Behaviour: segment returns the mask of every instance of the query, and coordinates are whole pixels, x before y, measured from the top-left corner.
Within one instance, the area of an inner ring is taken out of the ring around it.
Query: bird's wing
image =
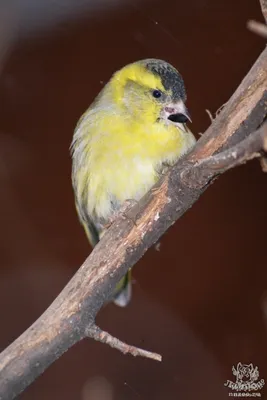
[[[97,244],[100,239],[100,235],[101,233],[92,218],[90,218],[87,212],[84,208],[82,204],[78,203],[77,198],[75,203],[78,216],[80,221],[83,226],[86,233],[88,239],[92,247],[93,247]]]

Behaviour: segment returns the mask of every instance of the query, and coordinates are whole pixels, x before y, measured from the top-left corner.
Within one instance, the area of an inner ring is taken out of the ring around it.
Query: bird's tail
[[[116,286],[114,295],[112,299],[114,303],[118,306],[122,307],[126,307],[130,301],[131,299],[132,288],[131,285],[131,271],[129,270],[125,276],[120,280]],[[82,222],[83,225],[87,236],[93,248],[96,245],[100,239],[102,235],[100,232],[100,235],[93,223],[91,223],[89,219],[86,223]]]
[[[114,304],[118,306],[123,307],[127,306],[131,299],[132,288],[131,285],[131,270],[129,270],[125,276],[118,282],[113,300]]]

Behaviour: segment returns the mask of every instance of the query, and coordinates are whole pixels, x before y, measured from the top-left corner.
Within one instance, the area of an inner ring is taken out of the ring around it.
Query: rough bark
[[[95,317],[102,306],[110,297],[117,282],[142,256],[150,246],[154,244],[166,230],[190,208],[209,185],[218,175],[231,168],[259,155],[262,150],[266,149],[266,126],[255,132],[266,118],[267,102],[267,49],[265,49],[236,91],[191,152],[166,173],[162,178],[142,200],[114,222],[72,279],[41,317],[0,355],[0,400],[13,399],[22,391],[71,346],[85,337],[91,337],[109,344],[112,339],[117,340],[95,326]],[[131,347],[133,355],[145,355],[144,351],[124,344],[122,351],[126,352]],[[151,357],[157,359],[158,355],[150,353]]]

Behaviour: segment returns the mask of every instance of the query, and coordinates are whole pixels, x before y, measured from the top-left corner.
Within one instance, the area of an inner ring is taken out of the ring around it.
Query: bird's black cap
[[[186,92],[184,82],[182,77],[178,71],[170,64],[162,60],[156,59],[148,59],[143,61],[147,69],[156,74],[160,76],[163,85],[166,90],[172,90],[172,96],[174,101],[180,101],[178,100],[186,101]]]

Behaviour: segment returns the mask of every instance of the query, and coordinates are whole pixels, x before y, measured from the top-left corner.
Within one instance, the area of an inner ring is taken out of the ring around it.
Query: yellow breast
[[[138,200],[151,188],[158,178],[158,172],[163,162],[172,164],[193,145],[195,140],[192,134],[185,132],[170,124],[158,123],[141,124],[137,122],[114,115],[98,115],[94,124],[92,124],[92,115],[90,121],[85,120],[79,127],[85,133],[83,154],[87,156],[82,162],[82,167],[77,170],[77,190],[78,196],[85,196],[89,215],[94,214],[98,217],[108,218],[112,210],[112,201],[121,204],[127,199],[134,199]]]

